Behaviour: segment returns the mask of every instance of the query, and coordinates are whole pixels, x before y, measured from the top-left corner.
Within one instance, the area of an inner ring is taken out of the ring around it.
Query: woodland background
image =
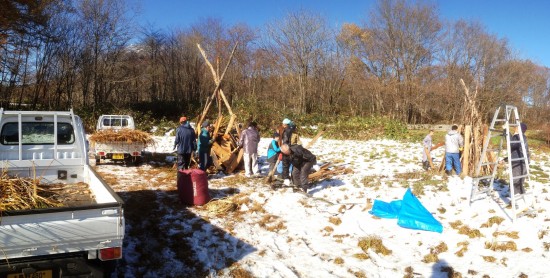
[[[439,17],[437,6],[429,2],[397,0],[379,0],[375,8],[365,14],[362,24],[348,23],[335,30],[323,16],[304,10],[297,10],[260,28],[252,28],[246,24],[226,25],[221,18],[206,18],[191,25],[165,30],[136,22],[133,8],[122,0],[1,0],[0,17],[0,106],[5,109],[42,110],[62,110],[74,108],[91,126],[99,114],[124,112],[138,114],[141,121],[175,121],[183,114],[196,117],[215,88],[213,78],[197,47],[198,42],[217,68],[223,69],[227,63],[233,46],[237,45],[234,57],[223,80],[223,90],[236,114],[243,119],[252,118],[267,126],[278,122],[284,117],[298,118],[303,123],[332,122],[358,118],[382,118],[405,124],[436,123],[458,123],[467,109],[459,80],[463,79],[472,92],[477,90],[477,107],[487,123],[499,104],[512,104],[518,106],[523,121],[533,127],[544,128],[550,118],[550,69],[519,57],[506,39],[490,33],[479,23],[465,20],[449,21]]]

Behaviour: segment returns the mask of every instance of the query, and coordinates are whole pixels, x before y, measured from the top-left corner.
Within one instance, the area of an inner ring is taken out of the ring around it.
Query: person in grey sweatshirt
[[[453,125],[451,130],[446,134],[445,139],[445,160],[446,160],[445,164],[446,174],[449,175],[452,173],[453,167],[457,175],[460,175],[462,171],[460,160],[460,151],[462,150],[464,143],[464,139],[458,131],[458,125]]]

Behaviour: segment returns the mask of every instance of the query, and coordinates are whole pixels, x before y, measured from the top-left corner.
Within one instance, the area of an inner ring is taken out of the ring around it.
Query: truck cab
[[[135,126],[134,121],[132,117],[128,115],[101,115],[98,119],[96,129],[97,131],[101,130],[110,129],[121,129],[126,128],[131,129],[135,129]]]

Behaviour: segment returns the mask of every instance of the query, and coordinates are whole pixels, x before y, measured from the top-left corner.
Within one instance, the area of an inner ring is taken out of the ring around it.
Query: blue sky
[[[254,27],[262,27],[265,23],[283,18],[287,12],[302,8],[316,12],[326,17],[334,28],[350,22],[361,23],[368,20],[368,12],[375,4],[376,0],[305,0],[301,1],[279,0],[211,0],[202,1],[182,0],[127,0],[131,3],[138,3],[141,7],[141,13],[138,17],[139,23],[151,25],[164,30],[176,28],[185,28],[203,19],[211,17],[220,19],[226,24],[231,25],[242,22]],[[538,64],[550,67],[550,18],[548,14],[550,10],[550,1],[540,0],[515,1],[511,0],[439,0],[433,2],[438,6],[440,19],[454,21],[460,19],[471,20],[481,22],[489,33],[495,34],[500,38],[507,38],[511,46],[521,59],[529,59]]]

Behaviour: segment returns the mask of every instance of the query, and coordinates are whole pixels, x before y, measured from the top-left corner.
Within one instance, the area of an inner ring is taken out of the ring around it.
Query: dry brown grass
[[[0,212],[5,211],[27,210],[34,209],[60,207],[68,206],[77,194],[80,197],[88,199],[93,202],[94,198],[86,183],[62,184],[64,183],[46,184],[41,184],[39,179],[14,177],[10,177],[5,170],[0,170]]]
[[[439,242],[441,243],[431,249],[431,252],[438,254],[443,253],[441,252],[446,252],[448,249],[447,244],[443,242]]]
[[[463,257],[465,252],[469,249],[468,248],[469,242],[465,241],[457,243],[457,247],[461,247],[461,249],[459,251],[455,252],[455,256],[456,255],[459,257]]]
[[[329,222],[337,226],[341,224],[342,222],[342,220],[340,218],[336,217],[330,217],[329,220]]]
[[[499,242],[486,242],[485,244],[485,248],[494,251],[499,251],[503,252],[508,251],[517,251],[517,246],[515,242],[511,241],[506,241],[508,242],[497,243]]]
[[[500,232],[496,231],[493,233],[493,237],[497,237],[501,235],[507,236],[508,237],[512,239],[519,239],[519,232],[515,231],[511,232]]]
[[[414,269],[410,266],[409,266],[404,269],[405,273],[406,274],[402,277],[405,278],[414,278]]]
[[[381,239],[379,237],[375,236],[371,236],[364,238],[359,241],[358,245],[366,254],[368,249],[370,249],[375,252],[375,253],[384,255],[388,255],[392,254],[392,250],[389,249],[384,246]]]
[[[459,234],[467,235],[469,238],[473,238],[480,237],[482,236],[481,232],[477,229],[472,229],[466,225],[464,225],[459,219],[458,221],[452,222],[449,223],[453,229],[454,229],[458,230]]]
[[[470,238],[478,238],[482,236],[481,232],[477,229],[472,229],[469,227],[465,225],[459,228],[459,234],[467,235]]]
[[[249,272],[243,269],[242,268],[240,265],[236,264],[235,263],[230,272],[230,276],[233,278],[254,278],[254,276]]]
[[[496,258],[492,256],[482,256],[483,260],[487,262],[494,263],[496,260]]]
[[[334,259],[334,263],[338,265],[340,265],[344,264],[344,260],[340,257],[338,257]]]
[[[286,226],[284,225],[284,221],[280,220],[278,216],[267,214],[262,216],[262,217],[258,222],[259,226],[269,231],[274,232],[278,232],[278,231],[286,229]]]
[[[451,222],[449,223],[450,225],[453,229],[457,229],[464,224],[459,220],[458,220],[454,222]]]
[[[345,205],[341,205],[338,210],[339,213],[342,213],[346,211],[346,206]]]
[[[438,261],[439,261],[438,256],[439,255],[435,254],[429,253],[423,257],[422,262],[427,263],[434,263]]]
[[[225,215],[238,209],[238,205],[229,200],[225,200],[221,199],[223,200],[212,200],[202,207],[207,211],[216,215],[219,216]]]
[[[368,254],[364,253],[359,253],[351,255],[355,258],[359,259],[360,260],[366,260],[370,258]]]
[[[430,248],[430,253],[424,256],[424,257],[422,260],[423,262],[428,263],[433,263],[438,261],[438,255],[443,252],[445,252],[449,249],[448,248],[446,244],[447,243],[441,242],[438,245]]]
[[[122,129],[118,130],[107,129],[98,131],[90,136],[89,139],[92,143],[92,146],[96,142],[102,143],[111,142],[139,143],[149,146],[153,145],[155,142],[150,134],[139,130],[126,129]]]
[[[490,227],[494,224],[500,225],[505,219],[501,217],[495,216],[488,218],[487,222],[481,225],[481,228],[486,228]]]
[[[376,176],[366,176],[362,178],[361,182],[363,183],[364,187],[375,188],[380,186],[380,177]]]

